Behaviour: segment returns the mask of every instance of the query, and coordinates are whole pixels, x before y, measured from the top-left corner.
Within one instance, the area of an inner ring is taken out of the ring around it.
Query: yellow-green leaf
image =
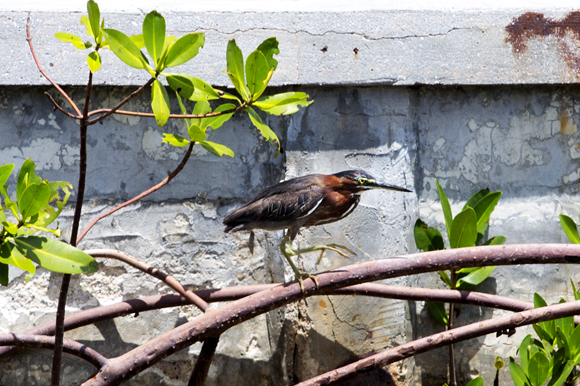
[[[456,216],[453,220],[451,226],[451,232],[449,236],[450,242],[450,249],[475,246],[477,235],[477,218],[474,210],[468,207]]]
[[[299,106],[306,107],[314,101],[308,101],[308,94],[301,92],[288,92],[273,95],[260,97],[253,105],[270,114],[279,115],[288,115],[297,112]]]
[[[206,137],[206,135],[205,130],[196,125],[191,125],[188,129],[188,133],[190,137],[191,141],[198,142],[204,141]]]
[[[9,178],[14,167],[14,164],[8,164],[0,166],[0,187],[5,185]]]
[[[271,76],[270,67],[264,55],[261,51],[256,50],[248,56],[246,60],[245,73],[249,92],[253,101],[259,98],[265,89]]]
[[[166,25],[163,16],[156,11],[153,11],[147,14],[143,22],[143,37],[145,45],[150,56],[153,60],[158,71],[161,70],[159,60],[163,52],[165,40]]]
[[[279,155],[280,149],[280,143],[275,133],[264,123],[255,110],[248,106],[246,109],[252,122],[256,128],[260,131],[262,135],[267,141],[271,143],[277,148],[275,156]]]
[[[20,212],[22,215],[23,219],[27,219],[35,215],[48,204],[50,197],[51,189],[46,181],[40,184],[31,184],[27,186],[18,202]]]
[[[175,135],[167,133],[163,133],[163,136],[162,141],[171,145],[178,147],[183,147],[189,144],[191,142],[190,141],[178,135]]]
[[[196,33],[192,33],[185,35],[177,40],[171,47],[168,52],[165,61],[165,67],[172,67],[180,65],[188,61],[197,55],[200,48],[204,47],[205,35],[201,32]]]
[[[217,116],[209,117],[201,119],[200,126],[203,128],[210,127],[215,130],[223,125],[226,121],[230,119],[233,114],[233,110],[232,112],[222,114]],[[219,112],[227,111],[235,109],[235,105],[230,103],[226,103],[219,106],[213,111],[214,113]]]
[[[194,101],[215,100],[220,98],[220,96],[213,87],[204,81],[198,78],[192,77],[192,82],[195,89],[190,99]]]
[[[185,74],[165,74],[168,83],[171,89],[179,93],[179,95],[187,99],[191,97],[194,92],[194,87],[191,75]]]
[[[228,42],[226,58],[227,62],[227,74],[238,92],[244,100],[249,100],[249,91],[245,83],[243,56],[242,52],[235,42],[235,38]]]
[[[92,73],[94,73],[101,68],[101,58],[97,51],[93,51],[88,55],[87,59],[87,63]]]
[[[155,116],[156,121],[159,126],[163,126],[167,121],[170,115],[169,98],[166,90],[159,80],[155,80],[152,85],[151,102],[151,106]]]
[[[229,148],[224,145],[216,143],[209,141],[202,141],[201,140],[200,145],[209,152],[217,156],[222,157],[224,154],[229,156],[233,158],[235,155],[233,151]]]
[[[55,33],[55,37],[60,40],[64,42],[69,42],[73,44],[76,48],[81,49],[86,49],[92,47],[92,44],[89,42],[83,42],[81,38],[78,36],[73,34],[61,32],[57,32],[59,33]]]
[[[570,217],[566,215],[560,214],[559,217],[562,229],[563,229],[566,235],[571,242],[575,244],[580,244],[580,236],[577,227],[575,223]]]
[[[57,240],[36,236],[29,236],[27,237],[15,237],[12,239],[18,248],[26,257],[35,262],[44,268],[55,272],[66,273],[87,273],[96,272],[98,268],[96,261],[90,256],[69,244]]]
[[[103,31],[106,33],[111,50],[113,51],[118,58],[131,67],[139,69],[145,69],[147,62],[137,45],[126,35],[120,31],[112,29],[104,29]]]
[[[99,39],[100,31],[100,13],[98,5],[93,0],[89,0],[87,3],[88,18],[91,28],[91,32],[97,43],[100,43]]]

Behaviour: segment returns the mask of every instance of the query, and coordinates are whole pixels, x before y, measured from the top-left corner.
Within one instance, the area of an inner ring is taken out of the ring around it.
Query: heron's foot
[[[319,290],[319,284],[315,276],[309,274],[303,273],[299,273],[295,275],[298,282],[299,282],[302,293],[304,293],[303,278],[308,278],[312,279],[315,285],[317,290]]]

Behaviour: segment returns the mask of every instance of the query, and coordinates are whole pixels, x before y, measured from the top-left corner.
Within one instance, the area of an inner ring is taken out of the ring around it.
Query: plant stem
[[[453,344],[449,344],[449,386],[456,386],[456,374],[454,360],[454,351]],[[449,313],[447,330],[451,330],[453,328],[454,310],[454,303],[450,303],[449,308]],[[451,273],[451,281],[454,290],[456,285],[457,277],[456,270],[452,268]]]
[[[208,337],[204,342],[202,348],[195,365],[188,383],[188,386],[203,386],[205,383],[209,369],[219,341],[219,337]]]
[[[86,94],[85,105],[83,109],[83,117],[80,122],[80,160],[78,190],[77,198],[73,220],[70,243],[72,246],[76,246],[82,208],[84,197],[86,176],[87,160],[87,118],[92,87],[92,72],[89,72],[89,77]],[[71,274],[63,274],[63,278],[60,291],[57,309],[55,335],[55,342],[51,373],[51,386],[56,386],[60,385],[63,343],[64,331],[64,324],[66,300],[70,284]]]

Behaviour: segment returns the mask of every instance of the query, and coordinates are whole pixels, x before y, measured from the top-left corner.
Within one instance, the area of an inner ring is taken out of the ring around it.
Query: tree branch
[[[32,40],[30,30],[30,12],[27,18],[27,23],[26,27],[27,33],[27,40],[34,60],[38,68],[41,73],[63,96],[68,102],[75,111],[80,118],[81,113],[76,105],[64,90],[55,82],[54,82],[42,68],[39,62],[35,52],[32,44]]]
[[[168,356],[192,344],[220,334],[232,327],[256,316],[301,299],[319,293],[312,280],[304,280],[304,292],[297,281],[266,290],[225,305],[217,309],[212,309],[199,317],[145,343],[120,357],[110,359],[94,378],[87,381],[84,385],[115,385],[125,381]],[[364,282],[435,271],[487,265],[552,264],[580,263],[580,245],[553,244],[485,246],[419,253],[402,257],[370,261],[315,275],[321,290],[329,290]]]
[[[54,349],[55,343],[55,337],[49,336],[35,335],[24,333],[5,333],[0,335],[0,346],[16,346],[34,348]],[[97,368],[100,368],[106,364],[108,359],[93,349],[76,341],[64,338],[63,343],[63,351],[69,354],[74,355],[92,364]]]
[[[540,322],[576,315],[580,312],[580,301],[569,302],[531,310],[478,322],[449,330],[413,341],[384,351],[380,353],[355,362],[348,365],[331,371],[297,384],[296,386],[314,386],[323,385],[327,386],[344,382],[357,376],[378,369],[387,365],[431,350],[510,328],[519,327]]]
[[[99,221],[104,218],[129,205],[154,192],[158,190],[162,187],[166,185],[183,169],[189,158],[192,152],[195,142],[191,142],[184,157],[181,162],[175,170],[159,183],[151,188],[145,191],[133,198],[98,216],[84,229],[78,238],[78,242],[79,244],[89,230]]]
[[[193,292],[184,288],[176,279],[158,269],[138,260],[132,256],[120,251],[105,249],[98,249],[96,250],[85,250],[84,252],[96,258],[111,258],[125,263],[160,280],[186,298],[193,304],[197,306],[201,311],[206,312],[209,304],[203,300]]]
[[[208,337],[204,342],[202,348],[195,365],[188,383],[188,386],[204,386],[211,363],[217,347],[219,341],[219,337]]]
[[[76,116],[63,109],[52,97],[48,92],[45,92],[45,94],[49,100],[53,105],[55,110],[59,110],[60,111],[67,116],[73,119],[82,119],[82,117],[80,116]]]

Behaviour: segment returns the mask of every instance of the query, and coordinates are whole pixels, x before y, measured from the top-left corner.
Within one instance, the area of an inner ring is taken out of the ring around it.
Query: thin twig
[[[54,349],[55,343],[55,337],[49,336],[35,335],[24,333],[5,333],[0,335],[0,346],[16,346],[34,348]],[[63,351],[83,359],[92,364],[99,369],[107,363],[108,359],[93,349],[73,340],[64,338],[63,343]]]
[[[44,77],[58,90],[69,103],[76,112],[78,116],[81,116],[81,113],[79,109],[76,105],[64,90],[55,82],[54,82],[42,68],[38,60],[32,44],[32,40],[30,30],[30,13],[28,13],[26,29],[27,29],[27,40],[34,60],[39,70]]]
[[[454,359],[454,349],[453,344],[450,344],[448,348],[449,354],[449,386],[457,386],[456,379],[456,373]],[[452,301],[449,306],[449,310],[447,330],[453,329],[454,315],[454,304]],[[457,278],[457,274],[455,269],[451,269],[451,282],[454,289],[456,286]]]
[[[162,187],[166,185],[183,169],[189,158],[192,152],[195,142],[191,142],[184,157],[181,162],[175,170],[159,183],[151,188],[143,192],[135,197],[96,217],[82,232],[78,238],[78,242],[79,244],[89,230],[99,221],[104,218],[129,205],[154,192],[158,190]]]
[[[196,362],[188,383],[188,386],[204,386],[209,370],[211,363],[217,347],[219,341],[219,337],[208,337],[204,342],[199,356]]]
[[[144,117],[155,117],[154,113],[149,113],[128,111],[124,110],[102,109],[97,109],[99,110],[94,110],[89,113],[89,117],[96,114],[105,114],[88,122],[92,124],[106,116],[108,116],[114,113],[115,114],[135,116]],[[248,105],[248,101],[246,101],[234,108],[222,111],[209,113],[205,114],[170,114],[168,118],[205,118],[218,116],[227,114],[234,113],[241,110]]]
[[[88,125],[92,125],[99,122],[118,111],[118,109],[135,97],[152,84],[155,78],[150,78],[147,82],[125,98],[114,107],[111,109],[106,109],[96,110],[91,112],[87,112],[87,118],[95,114],[101,113],[104,114],[87,122]]]
[[[56,318],[55,323],[55,329],[54,352],[52,360],[51,375],[51,386],[60,386],[61,367],[64,336],[64,324],[66,300],[70,284],[71,274],[63,274],[58,301]]]
[[[205,312],[208,307],[208,303],[203,300],[193,292],[184,288],[176,279],[158,269],[138,260],[132,256],[120,251],[105,249],[100,249],[98,250],[85,250],[84,252],[96,258],[110,258],[121,261],[129,265],[162,281],[177,292],[188,299],[192,303],[198,307],[201,311]]]
[[[297,384],[296,386],[326,386],[340,384],[359,375],[381,368],[387,365],[431,350],[510,328],[519,327],[544,321],[552,320],[577,314],[580,310],[580,301],[574,301],[531,310],[527,310],[519,313],[477,322],[416,340],[384,351],[378,354],[373,355],[345,366],[331,371]]]
[[[52,97],[48,92],[45,92],[45,94],[48,98],[51,103],[53,104],[54,108],[60,111],[64,114],[73,119],[82,119],[82,117],[80,116],[76,116],[63,109]]]

